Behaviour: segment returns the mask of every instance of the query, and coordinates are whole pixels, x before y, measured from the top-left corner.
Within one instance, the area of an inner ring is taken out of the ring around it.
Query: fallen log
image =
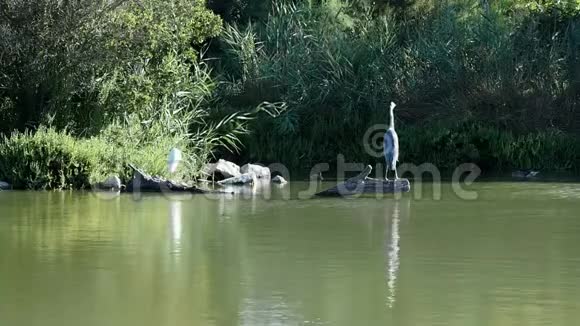
[[[358,194],[366,194],[389,193],[406,192],[410,192],[410,183],[408,179],[386,180],[375,179],[367,177],[372,172],[372,168],[369,164],[360,174],[343,182],[332,188],[323,191],[316,194],[316,196],[327,197],[339,197],[350,196]]]
[[[252,173],[244,173],[239,176],[226,179],[216,182],[220,185],[252,185],[256,183],[257,183],[257,177]]]
[[[126,190],[128,192],[185,192],[197,194],[210,193],[215,193],[212,191],[207,191],[191,185],[184,183],[166,179],[158,176],[152,176],[148,174],[131,164],[128,165],[133,169],[133,179],[131,183],[127,185]]]

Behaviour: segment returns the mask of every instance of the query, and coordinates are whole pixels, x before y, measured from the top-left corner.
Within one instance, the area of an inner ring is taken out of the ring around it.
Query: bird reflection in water
[[[396,292],[397,288],[396,285],[400,263],[400,220],[401,218],[400,201],[396,200],[392,205],[390,215],[391,219],[390,230],[385,231],[385,250],[387,263],[386,272],[387,290],[388,288],[387,301],[387,308],[393,308],[396,298]],[[410,201],[406,200],[408,206],[410,205]],[[386,225],[390,225],[387,222]],[[409,213],[407,209],[407,214]]]
[[[180,200],[172,200],[169,202],[170,208],[170,220],[171,234],[172,252],[178,255],[181,251],[182,223],[182,204]]]

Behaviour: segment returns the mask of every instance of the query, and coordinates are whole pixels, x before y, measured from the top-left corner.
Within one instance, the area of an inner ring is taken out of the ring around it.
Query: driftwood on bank
[[[133,170],[133,180],[126,188],[127,192],[181,192],[196,193],[200,194],[210,192],[200,189],[195,186],[188,185],[184,183],[168,180],[158,176],[152,176],[139,169],[130,163],[129,165]]]
[[[360,174],[343,182],[332,188],[323,191],[316,194],[316,196],[333,197],[349,196],[359,194],[395,193],[398,192],[410,192],[410,184],[407,179],[389,180],[384,180],[369,178],[372,168],[369,164]]]
[[[233,177],[216,182],[220,185],[252,185],[256,183],[257,181],[257,177],[252,173],[245,173],[235,177]]]

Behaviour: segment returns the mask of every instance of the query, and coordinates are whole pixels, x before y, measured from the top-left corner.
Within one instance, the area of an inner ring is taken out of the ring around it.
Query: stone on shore
[[[0,190],[10,190],[12,188],[10,184],[6,182],[2,181],[0,181]]]
[[[240,168],[241,173],[253,173],[257,178],[262,179],[270,179],[271,173],[269,168],[260,165],[254,164],[245,164]]]
[[[251,185],[257,183],[257,178],[255,174],[251,173],[244,173],[239,176],[235,177],[233,177],[219,181],[218,180],[218,184],[223,185]]]
[[[115,176],[110,176],[104,181],[97,184],[96,187],[100,190],[116,191],[120,191],[122,187],[122,184],[120,179],[118,176],[114,175]]]
[[[226,179],[234,177],[238,177],[242,174],[240,171],[240,167],[234,163],[221,159],[216,163],[206,164],[203,169],[202,173],[207,176],[212,176],[218,179]]]
[[[272,183],[278,184],[282,185],[288,183],[288,181],[284,178],[281,176],[279,175],[272,178]]]

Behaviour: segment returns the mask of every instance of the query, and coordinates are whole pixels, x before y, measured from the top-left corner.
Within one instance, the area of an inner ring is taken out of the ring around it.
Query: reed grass
[[[317,162],[335,162],[338,152],[355,161],[367,158],[362,142],[364,133],[371,125],[387,122],[387,108],[390,101],[398,103],[397,117],[399,132],[402,136],[402,159],[415,163],[432,162],[448,168],[461,162],[476,160],[489,170],[511,167],[539,167],[547,169],[579,169],[578,158],[570,148],[578,149],[575,132],[580,129],[580,120],[577,111],[579,90],[576,73],[580,68],[577,58],[579,14],[567,15],[557,30],[546,30],[546,15],[541,17],[528,6],[517,6],[513,3],[495,3],[489,8],[482,7],[480,1],[417,1],[403,12],[386,6],[381,12],[360,10],[353,12],[352,7],[323,4],[316,6],[275,2],[268,18],[260,22],[229,25],[220,38],[219,48],[226,54],[217,61],[214,67],[221,81],[218,96],[223,100],[225,111],[253,105],[264,99],[286,103],[289,109],[277,119],[259,119],[252,123],[252,135],[244,139],[243,160],[284,163],[292,167],[306,168]]]

